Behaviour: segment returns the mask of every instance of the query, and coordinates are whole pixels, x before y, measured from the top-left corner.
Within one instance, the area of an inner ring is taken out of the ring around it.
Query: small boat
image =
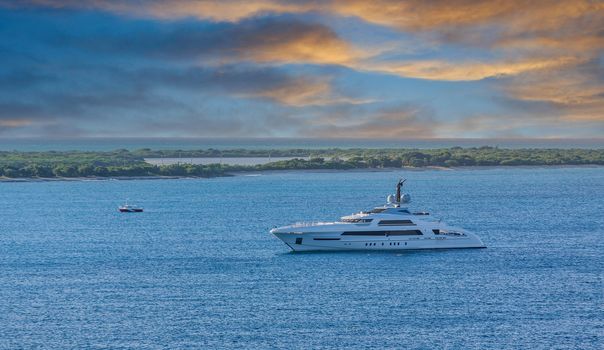
[[[121,206],[117,209],[121,212],[143,212],[143,208],[135,206],[133,205],[125,204]]]

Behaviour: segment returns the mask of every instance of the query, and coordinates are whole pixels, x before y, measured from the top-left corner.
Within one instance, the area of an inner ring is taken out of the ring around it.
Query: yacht
[[[482,248],[486,247],[478,236],[462,228],[450,226],[438,219],[433,218],[426,212],[414,212],[409,209],[410,194],[400,194],[405,180],[400,179],[396,187],[396,195],[388,195],[386,204],[368,211],[342,217],[339,221],[326,222],[297,223],[292,225],[274,228],[270,232],[282,241],[294,251],[332,251],[355,250],[408,250],[431,249],[472,248]]]

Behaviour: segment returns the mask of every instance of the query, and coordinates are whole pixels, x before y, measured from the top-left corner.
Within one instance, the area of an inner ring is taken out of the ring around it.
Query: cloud
[[[581,123],[586,122],[600,122],[604,127],[604,67],[597,61],[593,60],[576,66],[565,67],[561,69],[544,72],[533,72],[502,81],[501,91],[511,99],[529,104],[546,106],[550,108],[548,113],[564,121]]]
[[[545,58],[534,58],[518,60],[489,62],[472,61],[456,62],[451,62],[435,60],[427,60],[400,62],[368,63],[359,65],[369,71],[394,74],[406,77],[435,80],[452,81],[464,81],[481,80],[486,78],[516,75],[527,72],[539,70],[549,70],[583,61],[576,57],[565,56],[567,57]]]
[[[207,128],[230,135],[252,133],[272,133],[280,129],[291,134],[374,137],[483,135],[523,136],[545,134],[556,135],[596,133],[602,129],[603,92],[602,53],[604,46],[604,4],[597,1],[472,1],[466,0],[436,1],[352,0],[312,1],[272,0],[228,1],[46,0],[0,1],[0,34],[4,38],[0,45],[0,118],[6,130],[26,129],[45,122],[79,125],[110,130],[114,120],[144,121],[151,133],[174,130],[205,134]],[[446,99],[446,90],[472,87],[474,104]],[[432,104],[434,110],[409,103],[409,89],[427,105]],[[415,42],[430,43],[418,48],[407,48]],[[19,13],[9,21],[4,20],[9,12]],[[383,42],[393,43],[387,52],[383,50]],[[382,91],[391,100],[378,100]],[[420,83],[401,77],[427,80]],[[346,75],[346,86],[339,77]],[[369,92],[374,99],[362,97]],[[441,96],[431,96],[436,89]]]
[[[195,67],[183,70],[167,69],[146,69],[136,72],[131,78],[150,86],[168,86],[182,88],[191,91],[203,91],[248,98],[265,99],[285,105],[297,107],[345,104],[361,104],[373,102],[369,100],[345,96],[335,91],[330,76],[321,77],[292,75],[281,69],[272,67],[258,67],[252,66],[246,67],[230,65],[210,68]]]
[[[561,42],[568,44],[578,37],[591,39],[584,42],[597,42],[601,48],[603,43],[601,33],[604,16],[604,2],[588,0],[537,0],[533,1],[511,0],[504,1],[446,0],[425,1],[421,0],[328,0],[324,1],[260,0],[232,0],[228,1],[188,0],[169,1],[155,0],[140,1],[130,0],[96,0],[90,1],[68,0],[28,0],[19,2],[0,0],[0,5],[16,8],[23,7],[40,7],[86,9],[97,9],[127,15],[168,19],[195,17],[206,20],[237,22],[247,18],[268,14],[297,14],[313,12],[345,17],[354,16],[371,23],[411,32],[436,32],[442,34],[444,39],[452,41],[463,41],[479,39],[482,45],[505,45],[530,39],[555,45]],[[481,31],[469,36],[468,28],[474,28]]]
[[[211,24],[185,21],[165,23],[158,29],[145,31],[138,29],[116,35],[106,35],[81,37],[69,34],[62,40],[66,43],[98,53],[109,52],[124,55],[132,54],[142,56],[195,60],[206,65],[233,64],[239,62],[253,62],[263,64],[301,64],[338,65],[361,71],[397,75],[402,77],[449,81],[467,81],[518,74],[534,70],[551,69],[583,61],[583,58],[571,56],[533,57],[485,61],[481,60],[450,61],[429,59],[400,61],[372,59],[368,53],[352,46],[340,38],[330,29],[324,25],[316,23],[306,23],[296,20],[276,17],[264,17],[245,20],[235,23],[219,23]],[[278,98],[280,91],[264,96],[276,96],[276,100],[289,101],[288,104],[299,105],[304,98],[300,98],[298,102]],[[320,89],[325,83],[315,84],[315,89]]]
[[[10,0],[0,0],[0,5],[10,8],[34,8],[38,7],[60,9],[97,10],[102,10],[119,14],[143,17],[154,17],[164,19],[170,19],[192,17],[203,19],[208,19],[221,22],[226,21],[234,22],[257,15],[265,13],[299,13],[314,10],[317,2],[266,0],[236,0],[220,1],[198,0],[175,0],[171,1],[157,0],[147,0],[143,1],[133,0],[89,0],[85,1],[77,0],[24,0],[17,3]]]
[[[228,22],[208,22],[186,19],[173,21],[129,20],[122,18],[100,17],[95,19],[108,27],[103,29],[83,22],[86,18],[65,15],[72,22],[87,29],[83,31],[76,26],[69,27],[62,23],[51,22],[52,27],[48,30],[55,35],[49,38],[49,33],[37,32],[33,29],[23,29],[36,35],[47,45],[53,45],[65,49],[78,49],[101,55],[136,55],[162,59],[196,60],[200,64],[226,64],[244,61],[272,64],[302,63],[307,64],[348,64],[364,54],[361,50],[351,46],[326,25],[304,21],[289,17],[278,17],[272,16],[242,20],[236,23]]]
[[[162,18],[174,18],[191,16],[195,16],[202,19],[210,19],[218,21],[237,21],[264,13],[299,13],[314,10],[317,3],[298,1],[286,1],[254,0],[250,1],[242,0],[220,1],[194,1],[186,0],[177,2],[153,1],[149,2],[147,8],[143,8],[144,13]]]
[[[91,8],[131,15],[178,19],[194,17],[219,22],[213,25],[187,24],[167,22],[165,31],[148,33],[137,31],[129,37],[127,33],[120,38],[111,37],[85,41],[90,47],[127,52],[138,50],[146,54],[177,57],[197,57],[228,63],[244,60],[262,63],[301,63],[342,65],[354,69],[423,79],[444,80],[479,80],[484,78],[521,73],[535,69],[555,68],[560,65],[592,58],[595,51],[604,47],[604,4],[587,0],[565,1],[544,0],[527,2],[517,0],[482,2],[463,0],[444,1],[394,0],[363,1],[359,0],[307,1],[281,1],[277,0],[225,1],[184,0],[167,2],[154,0],[146,1],[102,1],[39,0],[26,2],[33,6],[46,6],[62,8]],[[500,49],[499,59],[479,60],[452,60],[448,57],[376,62],[379,50],[370,51],[349,45],[324,24],[306,22],[289,17],[281,18],[266,14],[298,14],[307,12],[323,13],[339,16],[355,16],[368,22],[419,35],[436,34],[441,42]]]
[[[537,122],[531,118],[519,118],[514,115],[475,115],[464,118],[456,123],[451,123],[442,129],[441,133],[445,135],[455,135],[463,137],[490,137],[519,138],[528,136],[536,125],[539,127],[543,126],[543,121]],[[549,120],[546,125],[552,122]]]
[[[171,119],[159,118],[150,119],[139,127],[138,132],[144,135],[155,135],[175,137],[252,137],[259,136],[266,137],[275,136],[297,132],[300,122],[298,118],[285,114],[268,113],[261,115],[249,115],[239,108],[231,108],[228,116],[218,117],[210,112],[197,111]],[[115,129],[107,128],[99,132],[108,136],[116,135]],[[130,136],[132,132],[123,129],[124,136]]]
[[[536,135],[541,138],[564,138],[570,135],[577,137],[592,137],[595,135],[600,135],[604,130],[604,123],[591,120],[583,120],[577,121],[556,115],[556,113],[540,115],[533,115],[526,113],[517,113],[495,114],[490,115],[488,114],[469,116],[457,122],[444,124],[439,129],[438,137],[465,137],[496,138],[518,138],[533,137]]]
[[[271,19],[245,21],[231,27],[220,30],[216,38],[210,38],[210,42],[219,44],[213,47],[221,56],[221,61],[230,60],[225,56],[230,54],[241,60],[252,60],[258,62],[294,62],[322,64],[345,64],[354,60],[358,53],[326,26],[319,24],[301,22],[293,20]]]
[[[142,132],[211,135],[253,135],[280,127],[284,133],[294,126],[298,109],[368,103],[370,100],[342,94],[334,84],[338,72],[311,68],[293,70],[286,66],[300,51],[286,49],[282,56],[274,47],[288,48],[315,40],[321,45],[330,45],[337,51],[337,36],[324,26],[276,18],[266,18],[238,23],[201,23],[197,21],[182,21],[162,22],[131,20],[96,14],[61,13],[57,16],[51,16],[35,11],[31,13],[10,14],[0,13],[4,26],[0,28],[0,36],[8,39],[0,44],[8,48],[0,58],[0,118],[6,126],[15,126],[15,120],[26,120],[30,123],[19,128],[19,134],[35,135],[47,132],[66,134],[71,131],[81,135],[92,134],[131,133],[138,134]],[[325,56],[311,54],[302,58],[321,61]],[[277,113],[288,123],[280,123],[277,117],[267,117]]]
[[[0,119],[0,134],[10,132],[8,131],[13,131],[14,129],[26,127],[32,125],[32,121],[28,119]]]
[[[604,68],[596,62],[591,61],[579,66],[570,67],[565,69],[549,71],[545,74],[535,72],[518,77],[510,81],[505,87],[505,92],[515,98],[530,101],[541,101],[564,106],[573,106],[604,102]]]
[[[328,80],[320,79],[297,78],[286,84],[262,91],[258,91],[245,93],[240,93],[239,96],[256,98],[257,97],[270,99],[286,105],[299,107],[332,105],[337,104],[362,104],[375,102],[370,99],[363,99],[340,96],[334,92],[331,84]]]
[[[195,91],[225,94],[244,98],[261,99],[295,107],[338,104],[354,104],[371,102],[370,100],[343,95],[334,88],[332,82],[336,73],[306,69],[302,74],[291,74],[292,70],[282,66],[292,63],[324,62],[329,64],[347,60],[346,45],[330,30],[322,25],[271,17],[237,23],[201,23],[197,21],[177,21],[168,23],[143,21],[126,21],[117,18],[102,16],[98,18],[68,16],[58,24],[43,17],[34,28],[24,24],[25,29],[2,33],[7,37],[15,37],[13,46],[18,54],[12,54],[10,50],[0,60],[6,67],[6,73],[0,72],[0,87],[17,87],[44,86],[53,94],[65,87],[65,91],[73,90],[71,96],[78,96],[93,86],[101,91],[119,91],[125,98],[114,96],[107,100],[96,102],[94,96],[80,96],[74,104],[64,107],[71,111],[81,105],[112,103],[115,107],[139,98],[131,95],[160,86],[165,87],[173,86]],[[32,49],[36,59],[23,59],[22,53]],[[116,89],[115,86],[131,86],[130,90]],[[31,95],[31,91],[23,91],[23,96]],[[18,16],[14,21],[22,22]]]
[[[331,11],[340,15],[356,16],[369,22],[385,26],[418,36],[441,45],[457,45],[462,47],[483,50],[482,55],[488,54],[492,58],[471,60],[444,58],[424,58],[417,60],[376,62],[360,64],[360,68],[408,77],[434,80],[463,81],[522,74],[537,71],[554,71],[562,67],[578,65],[597,57],[604,48],[604,2],[584,0],[562,1],[543,0],[537,1],[495,1],[441,0],[433,1],[409,0],[405,1],[383,0],[371,1],[333,1]]]
[[[31,124],[31,120],[25,119],[8,119],[4,120],[0,120],[0,127],[12,128],[26,126]]]
[[[25,130],[29,133],[46,132],[52,125],[56,133],[63,125],[84,134],[87,128],[96,129],[98,133],[104,133],[106,128],[115,129],[115,125],[121,125],[119,132],[170,132],[175,130],[188,135],[195,131],[202,135],[236,135],[252,135],[279,127],[284,132],[296,125],[295,118],[286,116],[297,114],[288,108],[301,109],[310,106],[334,106],[369,102],[341,95],[332,88],[330,77],[295,76],[280,68],[249,66],[193,67],[189,68],[173,67],[129,69],[106,66],[89,65],[72,67],[48,66],[53,73],[42,80],[33,77],[29,82],[22,81],[21,87],[16,88],[0,83],[0,128]],[[277,116],[267,117],[278,113],[288,123],[279,123]],[[242,128],[233,127],[237,122]],[[261,125],[269,120],[270,125]],[[230,122],[232,127],[225,131]]]
[[[493,1],[459,0],[435,0],[428,2],[420,0],[406,0],[402,1],[390,0],[377,0],[369,2],[358,0],[338,0],[330,2],[334,12],[344,14],[357,16],[373,22],[403,29],[428,30],[433,28],[456,27],[469,26],[502,21],[508,21],[539,17],[547,19],[554,17],[561,21],[582,15],[588,12],[603,8],[598,2],[580,0],[568,1],[540,0],[528,2],[520,0]],[[550,28],[555,25],[550,19],[539,23],[532,23],[533,28]]]
[[[60,136],[59,130],[52,127],[62,123],[57,118],[49,116],[40,105],[13,100],[9,101],[4,101],[0,97],[0,134],[11,136],[19,135],[24,136],[36,136],[39,134],[48,135],[50,130],[57,133],[50,133],[52,136]],[[68,127],[72,132],[75,128]],[[73,136],[74,132],[69,134]]]
[[[375,111],[363,111],[356,108],[355,113],[348,114],[344,112],[334,115],[328,115],[312,120],[313,126],[306,132],[312,136],[324,137],[357,138],[415,138],[430,137],[434,136],[437,123],[435,121],[431,112],[420,106],[408,104],[398,106],[379,109]]]
[[[329,12],[343,16],[356,16],[368,22],[393,28],[406,32],[439,34],[441,41],[449,43],[454,42],[485,47],[518,48],[533,50],[543,50],[544,46],[557,49],[573,48],[588,51],[604,48],[604,39],[602,35],[604,28],[604,3],[599,1],[581,0],[547,0],[527,1],[517,0],[495,1],[449,0],[424,1],[420,0],[378,0],[374,1],[352,0],[337,0],[330,3]]]

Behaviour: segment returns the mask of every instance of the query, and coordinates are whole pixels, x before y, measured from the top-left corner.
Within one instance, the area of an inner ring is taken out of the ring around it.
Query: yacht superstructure
[[[476,235],[461,228],[450,226],[439,220],[432,218],[427,212],[412,212],[406,205],[411,201],[408,194],[401,195],[401,189],[405,181],[401,179],[397,184],[396,196],[389,195],[386,204],[375,208],[369,211],[342,217],[339,221],[330,222],[297,223],[292,225],[275,228],[269,231],[280,239],[294,251],[325,251],[348,250],[396,250],[470,248],[486,248],[483,242]]]

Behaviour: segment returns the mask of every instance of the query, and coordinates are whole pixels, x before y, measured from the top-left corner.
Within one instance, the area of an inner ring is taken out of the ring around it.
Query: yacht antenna
[[[396,198],[396,202],[400,204],[401,200],[401,189],[403,185],[406,180],[401,178],[397,184]]]

